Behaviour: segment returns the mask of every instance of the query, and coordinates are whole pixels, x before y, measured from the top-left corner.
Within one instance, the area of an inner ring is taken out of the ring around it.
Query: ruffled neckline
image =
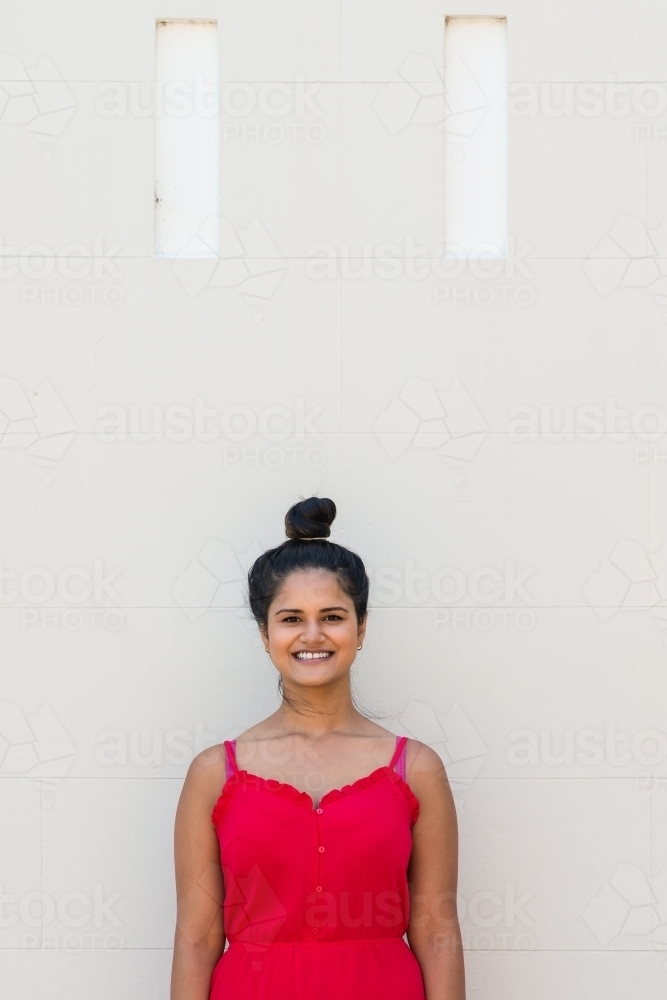
[[[419,814],[419,802],[409,786],[397,772],[387,765],[385,765],[347,785],[329,791],[321,798],[317,808],[308,792],[299,790],[293,785],[262,777],[243,770],[238,770],[228,778],[214,807],[211,818],[215,826],[220,821],[231,793],[238,784],[242,783],[246,786],[255,784],[259,788],[265,788],[273,792],[278,792],[306,807],[310,812],[315,812],[326,803],[334,802],[374,785],[386,776],[404,796],[411,810],[411,824],[415,823]]]

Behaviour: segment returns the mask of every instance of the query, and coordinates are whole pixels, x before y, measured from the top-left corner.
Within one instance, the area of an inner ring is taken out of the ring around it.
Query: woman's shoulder
[[[417,740],[408,739],[406,766],[407,783],[420,804],[421,815],[430,814],[434,807],[436,811],[449,808],[452,801],[452,795],[444,764],[438,753],[431,747]]]
[[[224,783],[226,775],[225,748],[223,744],[217,744],[202,751],[194,757],[188,769],[184,785],[195,793],[203,795],[207,798],[217,798]]]
[[[442,760],[438,753],[429,746],[415,739],[408,738],[407,745],[407,766],[409,771],[436,772],[444,772],[445,768]]]

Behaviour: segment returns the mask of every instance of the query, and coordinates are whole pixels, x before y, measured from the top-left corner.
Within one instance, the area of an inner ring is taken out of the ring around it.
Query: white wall
[[[667,726],[664,715],[667,601],[666,185],[667,151],[667,11],[663,3],[584,3],[505,0],[489,12],[507,18],[509,80],[509,260],[443,263],[443,39],[445,14],[489,14],[488,7],[466,0],[453,8],[419,0],[200,3],[196,16],[218,20],[220,82],[220,219],[201,219],[200,241],[217,232],[220,259],[154,260],[154,117],[150,108],[156,18],[193,16],[186,3],[28,6],[5,0],[0,95],[3,342],[0,393],[3,704],[0,714],[0,849],[2,978],[13,1000],[149,1000],[166,997],[173,919],[170,828],[182,777],[194,750],[239,732],[274,708],[275,682],[254,631],[239,606],[240,580],[255,551],[281,541],[283,512],[300,496],[321,493],[340,505],[334,537],[361,552],[376,580],[369,636],[355,671],[360,700],[397,729],[433,742],[448,761],[460,808],[462,916],[471,997],[498,1000],[571,997],[652,1000],[664,994],[667,930]],[[400,262],[389,272],[385,244]]]

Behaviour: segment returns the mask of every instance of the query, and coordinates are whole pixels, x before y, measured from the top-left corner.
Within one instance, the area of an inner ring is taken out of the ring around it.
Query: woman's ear
[[[260,636],[266,651],[269,652],[269,647],[268,630],[264,627],[260,626],[259,630]]]
[[[358,626],[358,641],[360,644],[363,643],[366,631],[367,619],[367,615],[362,622]]]

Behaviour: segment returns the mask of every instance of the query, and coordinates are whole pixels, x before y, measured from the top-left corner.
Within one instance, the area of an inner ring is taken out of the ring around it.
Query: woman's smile
[[[316,651],[301,650],[291,654],[296,658],[300,660],[324,660],[334,655],[333,651],[328,651],[324,650]]]

